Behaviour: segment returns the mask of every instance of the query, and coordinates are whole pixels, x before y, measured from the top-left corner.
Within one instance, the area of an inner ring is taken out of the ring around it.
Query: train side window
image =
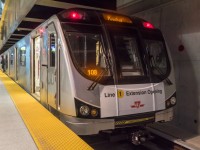
[[[56,63],[56,58],[57,42],[57,35],[55,27],[53,23],[49,24],[48,28],[48,32],[49,36],[48,34],[49,42],[49,63],[50,67],[55,67]]]
[[[54,33],[51,33],[49,39],[50,37],[50,66],[53,67],[55,66],[55,57],[56,43],[55,37],[56,39],[56,37]]]
[[[5,60],[6,71],[8,68],[8,55],[7,53]]]
[[[20,64],[21,66],[25,66],[26,64],[26,47],[24,46],[20,48]]]
[[[11,51],[10,56],[10,65],[14,65],[14,62],[13,64],[14,60],[14,55],[13,51]]]

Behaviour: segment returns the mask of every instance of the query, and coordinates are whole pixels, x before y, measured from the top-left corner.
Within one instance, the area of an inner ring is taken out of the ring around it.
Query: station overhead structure
[[[1,32],[0,41],[0,53],[2,53],[32,31],[34,29],[38,26],[43,22],[49,18],[54,14],[61,12],[63,10],[74,7],[92,8],[105,9],[116,10],[116,0],[108,0],[110,1],[102,0],[101,1],[95,0],[92,1],[88,0],[83,1],[81,0],[13,0],[15,1],[10,0],[6,0],[4,4],[4,8],[2,14],[0,25],[0,34]]]

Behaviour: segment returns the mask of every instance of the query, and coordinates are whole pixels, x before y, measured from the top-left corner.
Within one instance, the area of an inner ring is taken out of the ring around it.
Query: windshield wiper
[[[173,84],[169,78],[167,77],[164,79],[168,85],[172,85]],[[159,75],[164,75],[164,74],[160,68],[156,66],[154,68],[161,74]]]
[[[100,80],[101,80],[105,73],[105,72],[109,71],[106,69],[104,70],[99,74],[88,88],[87,90],[94,90],[94,89]]]
[[[164,76],[165,75],[162,71],[156,64],[154,59],[153,56],[149,55],[150,57],[150,62],[153,64],[150,64],[151,68],[153,68],[157,70],[158,71],[160,75]],[[164,79],[168,85],[172,85],[173,84],[169,78],[167,77]],[[161,78],[159,75],[158,77],[161,79]],[[153,65],[154,62],[155,65]]]

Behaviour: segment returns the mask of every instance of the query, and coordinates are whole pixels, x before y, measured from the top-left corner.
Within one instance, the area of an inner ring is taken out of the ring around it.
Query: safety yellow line
[[[60,121],[55,117],[38,102],[24,90],[12,80],[10,78],[0,71],[0,78],[1,80],[4,84],[7,90],[16,106],[16,107],[27,127],[37,146],[39,150],[92,150],[92,148],[66,126]]]

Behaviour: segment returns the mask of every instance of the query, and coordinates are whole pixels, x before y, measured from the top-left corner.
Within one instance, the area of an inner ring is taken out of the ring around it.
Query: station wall
[[[19,24],[25,16],[30,10],[33,6],[36,1],[37,0],[11,0],[9,1],[5,1],[5,4],[3,12],[1,19],[0,26],[0,31],[2,35],[1,34],[0,43],[0,47],[4,45],[4,44],[11,35],[16,29]]]
[[[161,29],[171,52],[174,63],[176,78],[177,94],[177,98],[178,102],[175,109],[175,117],[172,123],[179,127],[187,130],[193,133],[200,133],[200,8],[200,0],[178,0],[158,7],[153,9],[147,10],[133,15],[146,19],[152,23],[157,27]]]

